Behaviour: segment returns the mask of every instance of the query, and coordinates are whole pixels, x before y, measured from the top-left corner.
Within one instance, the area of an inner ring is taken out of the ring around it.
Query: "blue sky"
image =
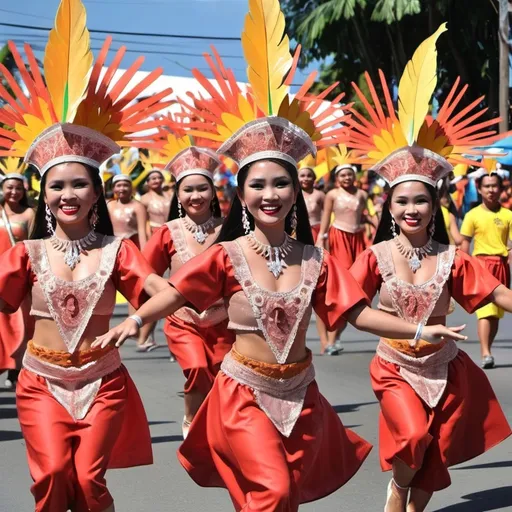
[[[89,29],[204,36],[239,37],[241,32],[247,8],[247,0],[83,0],[87,10]],[[167,75],[192,76],[190,69],[197,67],[204,72],[208,70],[201,54],[209,49],[210,41],[173,38],[161,38],[114,35],[114,48],[123,44],[138,53],[127,53],[123,62],[125,68],[140,54],[147,56],[142,69],[149,70],[161,65]],[[47,27],[51,27],[60,0],[1,0],[0,5],[0,22]],[[38,57],[42,56],[48,33],[22,28],[0,26],[0,43],[13,38],[19,46],[24,41],[29,42],[34,48]],[[238,80],[245,81],[245,66],[240,41],[215,41],[215,45],[227,66],[233,69]],[[99,48],[107,34],[92,34],[92,49]],[[304,75],[298,72],[295,82],[302,81]],[[167,52],[159,54],[149,52]]]

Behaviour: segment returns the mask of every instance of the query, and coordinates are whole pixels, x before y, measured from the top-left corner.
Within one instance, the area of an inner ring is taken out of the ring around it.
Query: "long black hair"
[[[434,223],[435,229],[433,239],[439,243],[447,245],[450,243],[439,202],[437,191],[435,188],[427,184],[424,184],[428,191],[431,197],[433,206],[436,210],[435,217],[430,221]],[[382,241],[392,239],[393,235],[391,230],[392,222],[392,218],[389,207],[395,187],[393,187],[388,192],[387,198],[383,206],[381,218],[374,240],[374,245]],[[400,229],[397,224],[396,228],[396,232],[399,233]]]
[[[103,184],[98,169],[86,164],[82,164],[87,170],[92,181],[95,191],[98,195],[97,204],[98,223],[95,228],[95,232],[109,236],[114,236],[113,228],[105,198],[104,193]],[[41,182],[41,192],[35,216],[34,226],[30,235],[30,239],[41,239],[52,235],[48,230],[45,215],[46,215],[45,188],[48,174],[48,170],[42,177]],[[56,219],[52,215],[52,221],[54,230],[56,226]],[[92,208],[89,214],[89,219],[92,214]]]
[[[4,179],[1,184],[2,192],[3,190],[3,185],[9,180],[14,179],[21,182],[22,183],[23,195],[20,201],[19,200],[19,205],[25,208],[30,208],[30,206],[28,198],[27,189],[26,191],[24,180],[20,180],[19,178],[7,177],[9,178]],[[3,206],[5,205],[5,198],[2,193],[2,197],[0,201],[0,205]]]
[[[170,221],[179,218],[178,199],[178,194],[182,181],[178,181],[176,184],[167,220]],[[211,206],[212,216],[215,218],[220,218],[222,215],[219,200],[213,183],[211,179],[205,176],[209,184],[212,189],[213,195]]]
[[[296,167],[288,162],[283,160],[269,158],[264,160],[275,163],[284,168],[291,177],[294,188],[298,193],[296,203],[297,213],[297,227],[295,231],[297,240],[302,243],[310,245],[314,245],[313,235],[312,234],[306,205],[298,179],[298,172]],[[234,240],[245,235],[245,233],[242,223],[242,204],[237,193],[232,201],[229,213],[224,222],[215,243]],[[250,168],[252,164],[248,164],[241,168],[237,175],[238,189],[242,192]],[[293,231],[291,225],[292,209],[288,214],[285,220],[285,230],[290,236]],[[248,210],[247,214],[252,231],[254,228],[254,219]]]

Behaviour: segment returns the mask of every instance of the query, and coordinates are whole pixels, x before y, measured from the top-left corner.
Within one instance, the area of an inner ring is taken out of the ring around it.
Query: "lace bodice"
[[[386,241],[370,247],[376,257],[379,270],[384,282],[380,295],[381,303],[391,302],[392,310],[399,316],[409,322],[426,324],[434,311],[442,295],[444,298],[442,308],[437,308],[436,316],[443,316],[447,314],[450,302],[450,296],[446,286],[454,262],[455,246],[439,245],[436,270],[433,276],[423,284],[415,285],[402,280],[396,276],[390,244],[390,241]]]
[[[243,294],[248,307],[244,306],[242,295],[236,294],[230,299],[236,298],[237,308],[232,308],[228,304],[228,310],[230,318],[230,328],[235,324],[239,330],[255,330],[252,325],[256,320],[257,330],[261,332],[270,348],[275,356],[278,363],[284,364],[300,329],[307,329],[312,309],[311,302],[312,293],[316,287],[322,266],[323,252],[318,248],[311,246],[304,246],[303,259],[301,269],[301,279],[298,285],[288,292],[272,292],[261,287],[255,282],[242,249],[237,241],[222,243],[231,261],[236,279],[242,288]],[[252,318],[246,318],[250,313]]]
[[[362,215],[366,205],[365,204],[363,193],[358,190],[355,195],[342,190],[338,190],[333,203],[334,227],[350,233],[355,233],[361,231],[364,227],[362,223]]]
[[[215,325],[221,322],[227,318],[227,312],[223,300],[219,300],[212,306],[202,313],[198,313],[190,307],[183,307],[176,311],[173,315],[184,321],[202,327],[207,327]],[[170,274],[172,275],[178,271],[183,265],[196,256],[190,249],[186,240],[182,219],[175,219],[167,223],[176,252],[171,259]],[[215,240],[215,236],[210,236],[211,241]]]
[[[33,287],[33,305],[31,313],[38,316],[46,317],[50,316],[56,323],[60,334],[69,352],[73,353],[77,348],[84,332],[93,314],[97,313],[98,302],[103,298],[106,284],[111,276],[121,242],[120,238],[104,236],[103,240],[99,267],[96,272],[83,279],[76,281],[67,281],[54,275],[51,269],[44,240],[30,240],[24,242],[29,257],[32,270],[37,277],[37,281]],[[115,302],[115,290],[109,302],[110,314]],[[41,297],[44,301],[42,305]]]

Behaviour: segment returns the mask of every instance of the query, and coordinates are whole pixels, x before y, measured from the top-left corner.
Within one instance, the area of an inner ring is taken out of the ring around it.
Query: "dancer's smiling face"
[[[4,196],[6,203],[13,205],[17,205],[23,198],[25,192],[24,185],[22,181],[17,179],[6,179],[2,184],[2,188]]]
[[[47,173],[45,187],[45,200],[56,219],[59,224],[77,224],[86,220],[91,209],[98,198],[98,194],[95,188],[91,177],[86,167],[79,163],[74,162],[72,163],[63,163],[53,166]]]
[[[124,180],[120,180],[114,184],[113,189],[114,194],[121,200],[130,200],[132,193],[132,185],[130,181]]]
[[[417,181],[408,181],[397,185],[392,189],[389,207],[392,215],[397,225],[404,234],[416,234],[427,229],[433,217],[434,211],[434,207],[431,195],[427,187],[424,183]]]
[[[298,192],[289,173],[284,167],[273,161],[264,160],[253,163],[250,167],[242,191],[239,190],[240,199],[254,218],[256,223],[269,226],[284,223],[286,217],[292,208],[296,200]]]
[[[178,197],[183,208],[188,215],[196,216],[200,216],[211,210],[211,205],[214,195],[212,184],[208,178],[202,175],[196,174],[185,177],[178,183]]]
[[[299,177],[299,182],[301,186],[302,190],[309,191],[313,189],[314,184],[316,176],[313,170],[309,168],[304,168],[299,171],[298,179]]]

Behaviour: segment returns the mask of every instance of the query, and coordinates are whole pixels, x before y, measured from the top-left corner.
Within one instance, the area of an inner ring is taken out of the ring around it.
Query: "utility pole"
[[[500,133],[508,131],[509,122],[508,124],[510,106],[509,95],[509,56],[510,52],[509,39],[509,10],[512,10],[510,4],[510,0],[499,0],[499,44],[500,48],[499,57],[499,111],[501,119],[500,126]]]

